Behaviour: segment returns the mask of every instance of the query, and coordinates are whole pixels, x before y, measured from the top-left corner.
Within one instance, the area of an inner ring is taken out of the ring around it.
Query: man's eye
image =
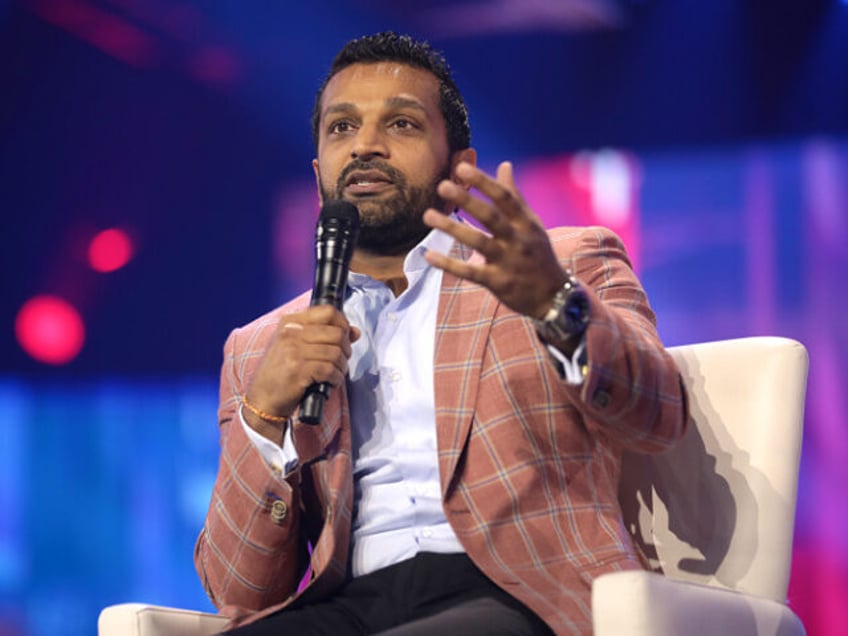
[[[350,122],[344,121],[340,121],[332,124],[329,129],[330,134],[342,134],[348,132],[352,130],[352,126]]]
[[[412,129],[417,127],[410,119],[400,118],[393,121],[391,125],[396,128],[404,130],[407,129]]]

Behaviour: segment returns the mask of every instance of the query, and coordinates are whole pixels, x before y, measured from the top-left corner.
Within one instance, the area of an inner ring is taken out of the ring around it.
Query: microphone
[[[349,202],[340,200],[328,201],[322,208],[316,228],[316,258],[314,283],[310,306],[331,305],[340,310],[342,309],[350,262],[359,233],[359,214],[357,208]],[[313,425],[319,424],[322,417],[324,403],[330,392],[330,385],[324,382],[310,384],[301,401],[300,421]]]

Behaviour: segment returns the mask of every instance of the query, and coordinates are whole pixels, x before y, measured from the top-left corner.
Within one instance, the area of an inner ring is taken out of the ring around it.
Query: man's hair
[[[399,35],[391,31],[388,31],[362,37],[349,41],[334,58],[329,71],[317,93],[312,114],[312,126],[313,142],[317,151],[319,139],[319,128],[322,97],[328,83],[337,73],[354,64],[368,64],[388,61],[400,63],[425,70],[435,76],[439,82],[440,96],[440,109],[446,124],[448,145],[451,152],[470,147],[470,128],[466,105],[458,88],[451,75],[450,69],[443,55],[433,49],[426,41],[417,41],[407,35]]]

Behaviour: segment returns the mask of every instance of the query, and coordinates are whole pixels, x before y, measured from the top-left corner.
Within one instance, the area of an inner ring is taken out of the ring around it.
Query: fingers
[[[359,337],[359,330],[351,326],[340,311],[331,306],[316,306],[297,313],[285,315],[280,321],[247,391],[251,403],[264,412],[280,416],[288,416],[294,412],[306,388],[314,382],[325,382],[335,387],[343,383],[348,370],[348,359],[351,354],[351,341]]]
[[[496,180],[515,193],[517,190],[514,179],[513,168],[512,163],[508,161],[504,161],[499,164],[496,173]]]
[[[347,361],[352,352],[350,335],[353,329],[342,312],[330,305],[313,306],[301,312],[285,316],[281,319],[277,332],[277,339],[284,350],[288,363],[296,368],[315,367],[311,373],[302,373],[301,376],[313,376],[312,381],[326,381],[336,384],[340,383],[347,371]]]
[[[430,208],[423,214],[423,222],[430,227],[443,231],[462,243],[482,254],[489,260],[495,260],[498,256],[501,249],[498,243],[478,229],[466,223],[459,222]]]
[[[461,184],[442,180],[438,187],[438,193],[443,199],[460,207],[492,233],[488,235],[471,225],[459,222],[434,210],[427,210],[422,218],[428,226],[441,230],[485,257],[485,263],[470,263],[430,251],[424,256],[430,264],[458,277],[472,281],[486,287],[504,304],[518,313],[533,316],[539,315],[540,308],[549,305],[552,296],[551,281],[560,278],[556,273],[562,271],[543,225],[518,192],[512,166],[509,162],[502,162],[493,178],[470,164],[462,162],[456,166],[455,174]],[[483,197],[473,196],[467,191],[471,188],[476,189]]]
[[[277,333],[278,338],[296,340],[305,344],[340,346],[346,358],[351,355],[351,342],[359,338],[359,330],[349,324],[343,313],[328,304],[309,308],[302,312],[285,316],[281,319]]]
[[[285,315],[281,320],[280,324],[296,323],[303,325],[332,325],[344,329],[348,329],[350,325],[343,313],[331,305],[318,305],[311,306],[300,312]]]
[[[498,168],[497,178],[493,179],[472,165],[462,162],[456,167],[456,175],[465,186],[474,188],[490,198],[488,202],[470,194],[467,188],[450,181],[442,181],[438,187],[439,196],[463,209],[491,232],[491,236],[468,224],[458,222],[434,210],[427,210],[423,217],[424,223],[433,228],[440,229],[481,254],[491,263],[499,261],[508,245],[515,241],[518,233],[524,232],[529,224],[535,223],[535,216],[529,210],[515,188],[511,164],[503,161]],[[481,271],[475,275],[468,272],[464,277],[480,282]]]
[[[439,185],[437,191],[442,198],[465,211],[480,222],[495,236],[508,239],[514,231],[510,221],[513,214],[505,212],[504,208],[512,207],[513,201],[510,194],[504,189],[500,189],[500,197],[497,201],[493,199],[492,204],[470,194],[464,187],[450,181],[442,181]]]
[[[517,194],[512,173],[512,166],[510,162],[502,162],[498,167],[495,179],[488,175],[477,167],[462,161],[456,168],[456,174],[463,184],[474,188],[491,200],[497,207],[504,207],[504,213],[517,212],[521,202]]]
[[[437,193],[445,200],[461,208],[481,223],[497,238],[511,241],[516,231],[524,231],[527,227],[541,224],[539,220],[527,205],[516,186],[512,164],[508,162],[502,162],[498,167],[494,178],[469,163],[461,162],[455,169],[459,184],[449,181],[440,182]],[[475,197],[468,191],[472,187],[489,200]]]
[[[425,254],[425,258],[431,265],[456,276],[485,286],[491,289],[493,285],[492,278],[489,267],[482,265],[472,265],[465,261],[452,258],[432,250],[428,250]]]

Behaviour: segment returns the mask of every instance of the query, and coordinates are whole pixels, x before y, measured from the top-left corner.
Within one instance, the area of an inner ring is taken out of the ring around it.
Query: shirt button
[[[400,371],[395,370],[391,372],[390,377],[391,381],[396,382],[401,381],[399,380],[403,377]]]
[[[429,528],[425,528],[422,532],[422,536],[426,538],[428,538],[432,537],[432,532]]]
[[[284,521],[287,515],[287,504],[282,499],[277,499],[272,504],[270,512],[270,517],[275,523],[280,524]]]

